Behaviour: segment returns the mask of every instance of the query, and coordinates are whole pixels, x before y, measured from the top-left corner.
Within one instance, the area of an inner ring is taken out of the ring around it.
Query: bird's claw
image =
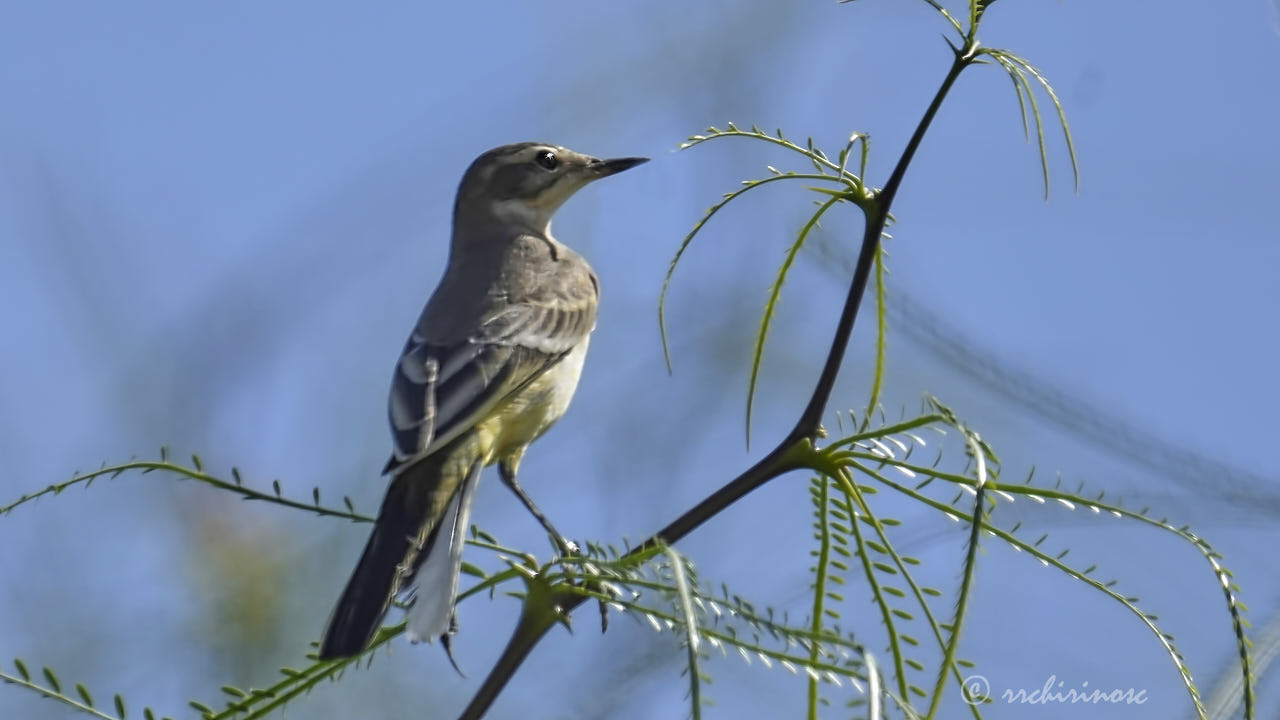
[[[458,625],[456,612],[451,615],[449,629],[440,636],[441,644],[450,663],[459,676],[465,678],[466,676],[461,670],[452,652],[452,637],[458,633]]]

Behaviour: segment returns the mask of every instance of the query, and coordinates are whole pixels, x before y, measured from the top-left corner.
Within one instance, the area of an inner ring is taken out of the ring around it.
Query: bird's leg
[[[499,470],[501,479],[517,496],[529,511],[545,529],[563,556],[570,556],[579,554],[579,549],[576,544],[559,533],[545,516],[518,484],[516,477],[520,456],[516,455],[499,462]],[[606,631],[608,623],[607,608],[604,600],[599,600],[602,633]],[[598,583],[590,579],[586,579],[587,586],[599,590]]]
[[[519,461],[519,457],[505,459],[499,463],[500,476],[503,482],[515,494],[534,517],[543,527],[549,535],[557,549],[562,555],[568,556],[579,554],[577,545],[560,534],[518,483],[516,478]]]

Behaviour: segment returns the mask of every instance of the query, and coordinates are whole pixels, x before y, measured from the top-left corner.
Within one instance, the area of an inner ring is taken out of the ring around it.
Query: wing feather
[[[588,298],[555,296],[536,302],[509,305],[485,320],[474,334],[459,343],[447,344],[430,343],[417,331],[410,338],[396,366],[387,408],[394,441],[394,452],[383,472],[393,472],[431,453],[467,430],[499,403],[528,384],[560,360],[591,333],[595,319],[595,294]]]

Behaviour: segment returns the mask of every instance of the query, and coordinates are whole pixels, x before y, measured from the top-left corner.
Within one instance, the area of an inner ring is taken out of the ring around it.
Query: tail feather
[[[437,496],[441,489],[441,469],[444,459],[432,456],[400,473],[392,480],[363,553],[329,620],[318,656],[323,660],[352,656],[363,651],[373,638],[393,598],[401,591],[425,558],[434,583],[440,582],[432,561],[436,560],[436,538],[443,527],[451,540],[459,532],[455,526],[467,522],[471,493],[479,474],[480,464],[476,463],[461,482],[456,483],[447,502]],[[457,580],[455,576],[450,586],[447,605],[451,607]],[[432,587],[427,594],[439,592],[444,588]],[[460,513],[453,508],[461,504],[467,508]],[[460,503],[462,494],[466,492],[466,503]]]
[[[462,555],[467,530],[470,525],[470,514],[474,491],[479,475],[479,463],[452,499],[441,521],[436,528],[424,561],[419,559],[420,567],[412,581],[413,604],[408,614],[407,630],[409,639],[413,642],[425,641],[430,642],[447,633],[450,627],[454,602],[457,593]]]

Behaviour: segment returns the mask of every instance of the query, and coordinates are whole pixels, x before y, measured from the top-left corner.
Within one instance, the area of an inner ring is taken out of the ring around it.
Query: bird
[[[557,209],[584,185],[648,162],[643,156],[600,159],[549,143],[525,142],[500,146],[478,156],[463,174],[454,203],[452,233],[446,269],[396,362],[387,406],[394,450],[382,473],[391,479],[364,551],[329,617],[318,654],[321,661],[349,657],[367,650],[394,598],[408,597],[407,634],[411,642],[441,640],[446,649],[455,626],[453,608],[471,507],[482,468],[498,463],[500,478],[543,527],[563,554],[577,549],[556,530],[517,482],[517,472],[526,449],[566,412],[575,391],[596,319],[600,288],[595,272],[583,257],[551,236],[550,222]]]

